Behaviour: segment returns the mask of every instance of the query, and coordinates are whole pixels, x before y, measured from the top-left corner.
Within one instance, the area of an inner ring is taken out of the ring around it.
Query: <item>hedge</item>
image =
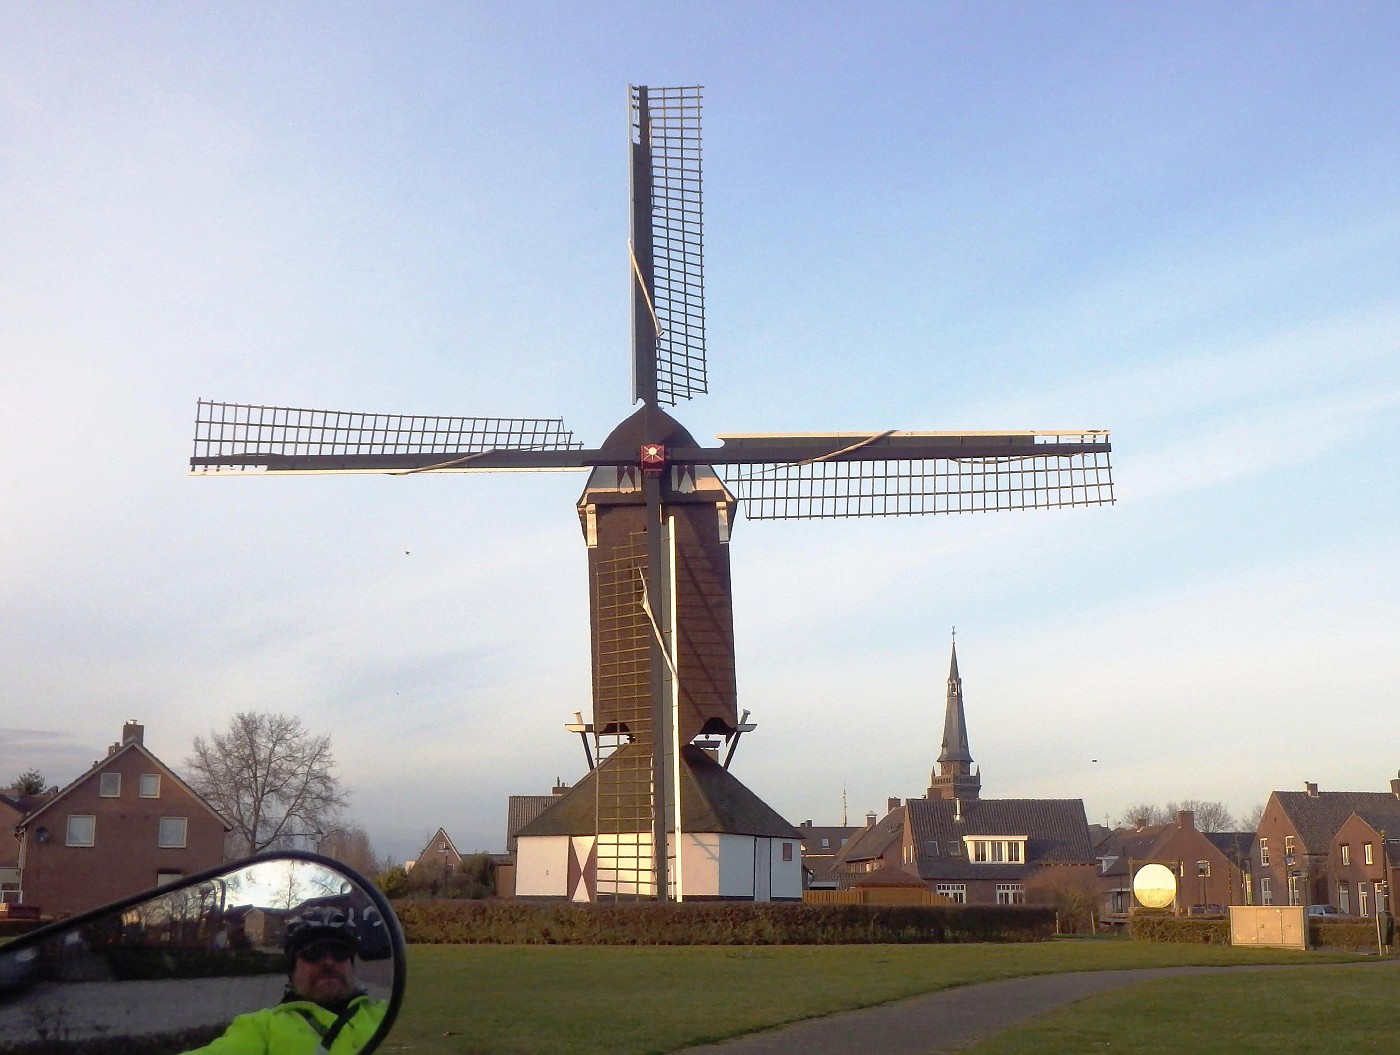
[[[648,903],[605,903],[439,900],[402,900],[392,903],[409,943],[427,944],[730,945],[1000,942],[1041,942],[1053,936],[1055,915],[1052,908],[1021,906],[891,906],[732,902],[694,902],[675,905]]]
[[[1377,926],[1374,918],[1357,917],[1338,920],[1309,920],[1308,939],[1310,947],[1321,947],[1351,951],[1377,951]]]
[[[1129,922],[1129,936],[1135,940],[1147,942],[1229,945],[1231,941],[1229,918],[1197,918],[1150,914],[1134,914]]]
[[[1229,920],[1225,918],[1187,918],[1143,913],[1132,916],[1128,932],[1133,939],[1148,942],[1217,944],[1230,944]],[[1308,920],[1308,947],[1313,948],[1326,948],[1353,951],[1374,951],[1378,943],[1375,919],[1345,918],[1341,920]]]

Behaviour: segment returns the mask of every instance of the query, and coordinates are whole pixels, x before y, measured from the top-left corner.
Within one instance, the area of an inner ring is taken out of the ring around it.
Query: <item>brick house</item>
[[[439,827],[417,858],[408,865],[409,870],[424,867],[445,872],[456,869],[462,863],[462,856],[457,850],[454,843],[443,828]]]
[[[843,889],[859,881],[860,877],[892,866],[922,880],[927,888],[956,902],[970,904],[1019,904],[1027,899],[1027,886],[1051,869],[1063,876],[1077,875],[1087,884],[1094,883],[1095,861],[1082,799],[982,799],[980,773],[975,770],[968,743],[961,681],[954,645],[951,656],[941,750],[926,793],[922,798],[890,799],[883,819],[868,815],[866,828],[859,830],[837,854],[832,868]]]
[[[1248,903],[1249,891],[1246,850],[1243,860],[1237,848],[1242,839],[1248,846],[1249,833],[1206,833],[1196,830],[1193,811],[1181,810],[1173,822],[1136,828],[1119,828],[1110,833],[1094,850],[1100,864],[1099,881],[1103,896],[1103,912],[1106,917],[1126,915],[1133,907],[1132,882],[1137,870],[1149,862],[1164,865],[1177,877],[1177,912],[1222,911],[1227,905]]]
[[[111,745],[105,758],[24,816],[14,829],[19,840],[19,862],[25,902],[39,906],[47,916],[67,916],[176,880],[185,875],[218,865],[224,858],[224,839],[230,825],[143,744],[144,727],[134,721],[123,724],[120,742]]]
[[[861,831],[860,827],[842,826],[815,826],[811,820],[806,820],[797,826],[801,836],[801,854],[805,889],[835,889],[838,885],[833,869],[836,855],[852,837]]]
[[[1341,826],[1333,838],[1329,854],[1331,866],[1328,870],[1329,902],[1345,915],[1373,916],[1379,911],[1395,911],[1389,899],[1400,860],[1400,798],[1393,803],[1394,808],[1382,811],[1353,812]]]
[[[1316,783],[1306,782],[1302,792],[1275,791],[1270,796],[1258,826],[1254,854],[1256,873],[1255,903],[1296,905],[1335,904],[1341,892],[1334,874],[1338,859],[1332,855],[1339,831],[1355,813],[1366,823],[1400,833],[1400,815],[1400,779],[1391,779],[1388,792],[1323,792]],[[1347,882],[1362,882],[1359,873],[1349,872]],[[1350,907],[1353,912],[1360,906],[1358,898]]]

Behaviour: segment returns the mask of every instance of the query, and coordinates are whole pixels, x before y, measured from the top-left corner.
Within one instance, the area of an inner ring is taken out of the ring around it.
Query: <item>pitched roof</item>
[[[886,864],[870,872],[851,878],[848,883],[848,887],[902,887],[926,889],[926,883],[922,878],[905,871],[897,866]]]
[[[802,834],[704,751],[692,744],[682,748],[681,795],[682,829],[689,832],[739,834],[800,840]],[[611,766],[624,766],[638,755],[650,757],[651,745],[643,743],[632,743],[621,747],[535,818],[517,831],[517,838],[544,836],[594,834],[597,830],[595,786],[599,772]]]
[[[445,844],[444,852],[460,861],[462,856],[455,846],[455,844],[443,827],[439,827],[416,858],[415,862],[422,863],[425,856],[429,855],[440,840]]]
[[[1250,831],[1238,831],[1236,832],[1204,832],[1205,837],[1230,861],[1237,866],[1250,860],[1255,842],[1256,834]]]
[[[1391,792],[1294,792],[1276,791],[1272,794],[1293,824],[1305,853],[1323,854],[1329,852],[1332,837],[1354,811],[1365,817],[1369,812],[1381,817],[1397,818],[1393,823],[1400,823],[1400,800]]]
[[[1081,799],[1027,799],[955,800],[922,798],[907,800],[905,805],[921,876],[928,878],[1009,878],[1023,875],[1028,867],[1052,864],[1094,864],[1095,858]],[[949,841],[961,843],[964,837],[1026,838],[1026,861],[1022,863],[969,862],[964,855],[950,856],[942,852]],[[936,857],[927,853],[929,842],[938,844],[941,852]]]
[[[901,839],[904,824],[905,808],[900,805],[874,824],[858,830],[837,853],[834,864],[838,866],[854,861],[872,860],[881,857],[891,845]]]
[[[512,795],[508,797],[507,810],[507,854],[515,854],[517,835],[522,828],[534,820],[559,799],[559,795]]]
[[[222,825],[225,831],[232,830],[232,825],[183,779],[158,758],[138,740],[132,739],[122,744],[52,796],[37,804],[21,821],[18,827],[27,828],[41,815],[95,775],[128,753],[134,751],[139,753],[150,763],[188,794]]]

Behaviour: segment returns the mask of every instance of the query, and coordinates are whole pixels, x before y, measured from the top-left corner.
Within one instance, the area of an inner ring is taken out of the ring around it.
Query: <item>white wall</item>
[[[682,839],[681,879],[683,897],[714,896],[721,890],[721,843],[725,836],[709,833],[694,833],[684,832]]]
[[[538,896],[561,897],[567,896],[569,836],[540,836],[517,839],[516,896]]]
[[[769,839],[770,849],[769,859],[770,865],[769,896],[774,899],[801,899],[802,893],[801,850],[800,839]],[[790,847],[790,860],[783,861],[783,847],[785,843]]]
[[[749,836],[724,834],[718,836],[720,853],[718,893],[722,897],[741,898],[752,897],[754,892],[754,839]]]

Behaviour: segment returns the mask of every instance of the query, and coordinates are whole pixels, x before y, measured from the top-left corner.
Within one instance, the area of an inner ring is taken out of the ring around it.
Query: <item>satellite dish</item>
[[[1154,863],[1145,865],[1138,870],[1133,880],[1133,893],[1139,903],[1146,908],[1160,909],[1170,907],[1175,901],[1177,890],[1176,877],[1170,869],[1163,865]]]

